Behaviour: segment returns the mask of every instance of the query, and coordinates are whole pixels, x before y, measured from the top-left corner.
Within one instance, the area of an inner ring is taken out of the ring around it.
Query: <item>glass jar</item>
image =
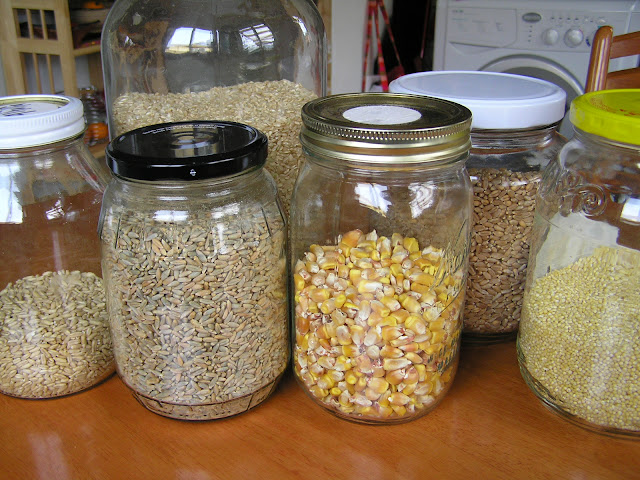
[[[292,204],[290,234],[290,264],[292,275],[293,360],[295,376],[302,388],[315,402],[337,416],[362,423],[401,423],[420,417],[436,407],[451,386],[457,368],[468,257],[472,190],[464,163],[468,155],[471,112],[466,107],[450,102],[417,96],[384,94],[343,94],[312,101],[303,107],[301,139],[306,158],[297,179]]]
[[[101,273],[99,240],[96,233],[103,190],[108,180],[108,173],[92,156],[83,142],[85,126],[82,103],[79,99],[55,95],[25,95],[0,98],[0,393],[25,398],[52,398],[76,393],[95,385],[110,376],[115,370]]]
[[[121,379],[146,408],[161,415],[186,420],[209,420],[241,413],[261,403],[272,393],[287,364],[289,353],[286,277],[286,225],[279,206],[275,182],[263,168],[267,153],[267,138],[253,127],[235,123],[202,121],[155,125],[134,130],[115,138],[107,148],[107,163],[115,175],[105,192],[101,221],[102,260],[117,369]]]
[[[392,82],[390,90],[396,92],[416,93],[443,98],[465,105],[473,114],[471,137],[472,145],[467,166],[474,188],[473,226],[471,240],[468,284],[464,312],[463,341],[484,344],[515,339],[519,324],[535,205],[535,198],[543,170],[556,155],[566,141],[556,130],[565,113],[566,92],[561,88],[544,80],[512,74],[489,72],[438,71],[406,75]]]
[[[592,92],[577,98],[572,102],[570,116],[576,132],[574,137],[561,151],[557,160],[546,169],[539,189],[520,330],[518,336],[518,358],[522,375],[533,392],[551,409],[582,426],[604,433],[640,437],[640,192],[640,89]]]
[[[118,0],[111,9],[103,29],[101,45],[109,128],[112,137],[136,128],[157,123],[197,120],[222,120],[240,122],[254,126],[266,134],[270,145],[267,168],[274,177],[283,201],[286,214],[301,155],[298,138],[300,127],[300,109],[308,100],[326,94],[326,38],[322,18],[312,0],[228,0],[224,1],[196,0]]]

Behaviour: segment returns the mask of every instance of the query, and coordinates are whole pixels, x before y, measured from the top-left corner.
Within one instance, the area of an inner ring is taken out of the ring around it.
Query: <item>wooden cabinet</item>
[[[54,80],[54,71],[59,67],[62,75],[64,95],[79,97],[76,72],[76,57],[88,55],[90,83],[101,90],[103,86],[99,44],[81,48],[74,48],[68,0],[1,0],[0,5],[0,54],[2,58],[8,95],[44,93],[58,93]]]

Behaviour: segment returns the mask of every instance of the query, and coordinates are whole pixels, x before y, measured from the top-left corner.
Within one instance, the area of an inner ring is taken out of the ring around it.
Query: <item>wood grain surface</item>
[[[88,391],[64,398],[44,400],[23,400],[0,395],[0,479],[165,479],[188,480],[232,479],[520,479],[640,479],[640,441],[607,437],[578,427],[546,409],[526,386],[518,370],[514,342],[496,345],[463,347],[460,366],[451,391],[433,412],[415,421],[395,426],[367,426],[344,421],[324,411],[305,395],[289,371],[273,395],[257,408],[232,418],[203,422],[189,422],[164,418],[146,410],[133,397],[116,375]]]

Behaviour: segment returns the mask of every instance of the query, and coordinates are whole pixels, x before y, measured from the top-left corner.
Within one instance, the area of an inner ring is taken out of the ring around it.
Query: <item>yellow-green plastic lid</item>
[[[582,131],[614,141],[640,146],[640,89],[619,89],[617,90],[605,90],[587,93],[574,99],[570,108],[570,119],[574,126]]]

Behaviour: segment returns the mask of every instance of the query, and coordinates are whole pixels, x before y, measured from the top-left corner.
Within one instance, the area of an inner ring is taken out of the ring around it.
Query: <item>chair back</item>
[[[617,36],[613,36],[613,29],[609,26],[602,26],[597,31],[594,38],[590,56],[585,92],[596,91],[606,89],[640,88],[640,67],[631,68],[623,70],[609,72],[609,61],[613,59],[640,54],[640,31]]]

